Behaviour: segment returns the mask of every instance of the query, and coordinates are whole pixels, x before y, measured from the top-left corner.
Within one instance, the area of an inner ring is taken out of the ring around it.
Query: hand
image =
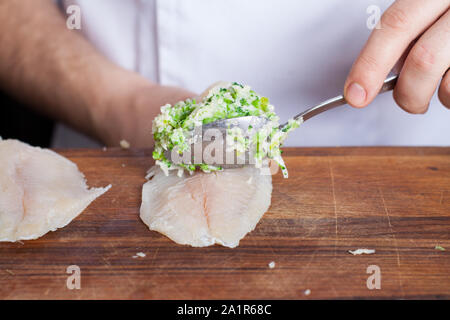
[[[450,72],[446,72],[450,65],[450,0],[397,0],[383,15],[380,22],[380,29],[375,29],[353,66],[346,81],[344,92],[347,101],[354,107],[365,107],[374,99],[381,87],[383,82],[396,63],[402,56],[406,56],[394,93],[394,99],[401,108],[410,113],[425,113],[440,81],[442,79],[438,93],[440,100],[446,107],[450,109]],[[407,49],[412,46],[411,51]]]
[[[173,105],[178,102],[196,96],[192,92],[176,87],[163,86],[152,84],[138,75],[133,75],[129,78],[115,79],[118,81],[115,92],[111,96],[110,102],[96,118],[97,136],[106,146],[119,146],[121,140],[123,139],[129,142],[132,147],[149,147],[153,146],[152,124],[153,120],[160,111],[160,107],[169,103]]]

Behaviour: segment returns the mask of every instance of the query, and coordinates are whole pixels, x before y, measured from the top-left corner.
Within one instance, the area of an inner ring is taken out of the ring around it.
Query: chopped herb
[[[243,98],[240,100],[240,104],[243,106],[248,106],[249,105],[246,99]]]

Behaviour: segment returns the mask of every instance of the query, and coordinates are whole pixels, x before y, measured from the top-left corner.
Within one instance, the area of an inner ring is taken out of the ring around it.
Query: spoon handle
[[[342,94],[334,98],[325,101],[295,116],[293,120],[299,120],[303,122],[315,116],[333,108],[347,104],[347,102]],[[393,90],[396,84],[398,77],[399,76],[395,75],[386,79],[379,93],[380,94],[389,91]],[[287,123],[280,126],[280,128],[286,127]]]

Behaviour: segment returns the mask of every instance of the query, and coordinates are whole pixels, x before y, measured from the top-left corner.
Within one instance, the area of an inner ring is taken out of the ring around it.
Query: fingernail
[[[367,95],[365,90],[362,86],[355,82],[353,82],[348,86],[346,94],[346,98],[349,103],[356,106],[362,106],[366,100]]]

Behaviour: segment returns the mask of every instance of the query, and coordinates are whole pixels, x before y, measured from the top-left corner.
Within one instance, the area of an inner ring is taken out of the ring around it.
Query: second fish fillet
[[[88,189],[84,176],[74,163],[52,151],[31,146],[16,140],[0,140],[0,241],[12,242],[22,240],[37,239],[50,231],[54,231],[67,225],[76,217],[93,201],[107,191],[111,187]]]

